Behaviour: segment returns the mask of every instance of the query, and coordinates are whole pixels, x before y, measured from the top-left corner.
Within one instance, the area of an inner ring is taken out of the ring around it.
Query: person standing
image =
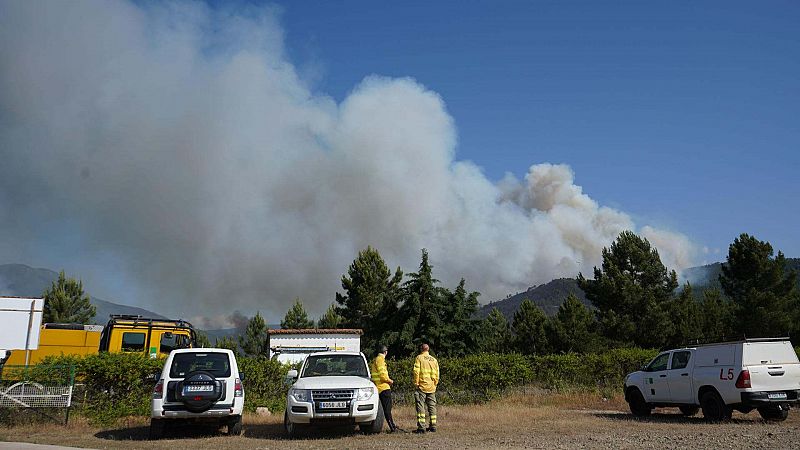
[[[420,353],[416,358],[413,370],[413,379],[416,387],[415,394],[415,398],[417,417],[417,428],[414,433],[424,433],[426,430],[426,411],[431,424],[426,431],[435,432],[437,423],[436,408],[436,390],[439,380],[439,368],[437,360],[428,353],[430,349],[428,344],[424,343],[420,345]]]
[[[379,398],[387,424],[390,432],[395,432],[397,428],[393,420],[392,413],[392,407],[391,386],[394,382],[389,376],[385,359],[388,353],[388,348],[385,345],[379,346],[377,355],[372,361],[370,365],[371,377],[379,393]]]

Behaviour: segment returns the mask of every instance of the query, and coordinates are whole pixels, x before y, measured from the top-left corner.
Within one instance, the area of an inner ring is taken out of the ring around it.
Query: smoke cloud
[[[436,276],[451,288],[462,277],[488,301],[553,278],[588,273],[600,262],[600,253],[624,228],[639,231],[657,246],[665,263],[680,270],[692,262],[694,247],[685,236],[647,226],[638,228],[626,213],[596,204],[576,183],[567,165],[535,164],[522,181],[510,176],[495,184],[473,163],[456,159],[457,133],[441,97],[412,79],[368,76],[341,102],[313,91],[286,57],[278,13],[268,7],[236,14],[186,2],[142,6],[119,1],[95,2],[4,2],[0,11],[0,258],[61,269],[83,278],[90,293],[175,316],[227,317],[237,309],[249,314],[259,309],[271,323],[279,319],[298,296],[313,316],[320,315],[333,300],[341,276],[360,249],[373,244],[390,264],[415,271],[422,247],[429,249]]]

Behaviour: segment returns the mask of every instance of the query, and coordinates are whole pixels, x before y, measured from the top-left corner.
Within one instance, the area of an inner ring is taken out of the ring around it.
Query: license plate
[[[781,392],[779,393],[769,393],[768,396],[769,399],[787,399],[787,395],[785,392]]]
[[[347,406],[347,402],[320,402],[320,408],[323,409],[335,409],[346,408]]]
[[[213,391],[213,386],[209,385],[199,385],[197,386],[187,386],[187,392],[208,392]]]

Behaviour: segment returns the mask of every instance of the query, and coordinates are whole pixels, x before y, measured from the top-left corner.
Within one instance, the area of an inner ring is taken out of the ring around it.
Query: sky
[[[657,5],[634,2],[409,2],[377,5],[370,2],[152,2],[114,0],[73,2],[0,2],[0,261],[61,270],[82,279],[91,295],[197,321],[203,329],[230,325],[233,310],[250,316],[259,310],[274,324],[298,297],[313,316],[320,316],[331,302],[349,263],[368,245],[377,247],[390,266],[415,271],[423,248],[429,251],[436,276],[451,289],[462,278],[488,302],[556,278],[590,272],[619,231],[630,229],[654,243],[666,265],[677,270],[726,258],[727,247],[739,233],[751,233],[792,257],[800,256],[796,181],[800,79],[800,7],[793,3],[679,2]]]
[[[457,158],[475,161],[491,179],[500,179],[507,171],[522,177],[532,162],[568,163],[575,171],[577,182],[600,203],[616,206],[633,215],[685,233],[702,245],[722,252],[708,257],[709,262],[723,259],[729,245],[741,232],[751,233],[793,256],[800,256],[800,237],[795,229],[800,217],[800,185],[796,177],[800,162],[800,10],[798,2],[535,2],[529,1],[483,2],[340,3],[339,2],[289,2],[283,5],[289,53],[316,76],[318,89],[341,99],[365,73],[412,77],[442,96],[459,130]]]

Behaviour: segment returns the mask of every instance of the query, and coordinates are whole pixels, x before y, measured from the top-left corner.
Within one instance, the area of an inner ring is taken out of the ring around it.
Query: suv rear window
[[[178,353],[174,355],[170,370],[170,377],[175,378],[182,378],[195,371],[205,371],[210,373],[216,377],[227,377],[231,375],[231,367],[228,355],[227,353],[213,352],[205,352],[203,353]]]
[[[328,355],[324,356],[309,356],[302,373],[300,377],[331,376],[349,376],[368,377],[366,366],[363,358],[358,355]]]

